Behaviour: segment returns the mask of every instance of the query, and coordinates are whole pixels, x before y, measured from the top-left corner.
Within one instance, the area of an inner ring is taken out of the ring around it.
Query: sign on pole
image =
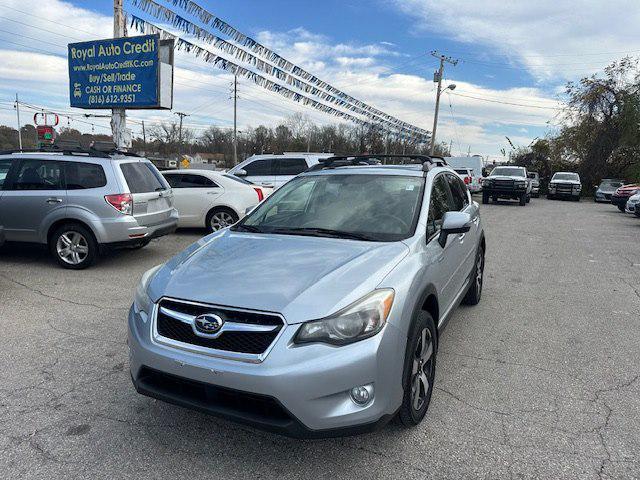
[[[72,107],[88,109],[108,109],[115,108],[138,109],[172,108],[173,53],[173,45],[171,40],[170,53],[160,51],[166,45],[166,41],[160,41],[159,35],[145,35],[68,44],[68,59],[70,86],[70,103]]]

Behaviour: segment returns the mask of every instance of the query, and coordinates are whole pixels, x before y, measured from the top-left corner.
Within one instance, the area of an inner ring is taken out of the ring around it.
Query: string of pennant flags
[[[210,44],[236,59],[301,91],[354,113],[365,116],[373,123],[390,130],[401,137],[427,142],[431,134],[427,131],[399,120],[364,103],[334,88],[241,33],[189,0],[172,0],[175,5],[196,16],[204,23],[211,25],[237,42],[249,48],[255,53],[267,57],[269,61],[263,60],[235,44],[225,40],[200,27],[153,0],[131,0],[131,4],[161,21],[169,24],[185,33]],[[335,109],[278,84],[221,57],[218,61],[213,60],[216,54],[184,40],[176,43],[184,50],[195,53],[211,63],[230,71],[238,70],[240,75],[272,91],[282,90],[287,97],[312,106],[328,113]],[[130,13],[132,20],[132,27],[142,32],[148,32],[156,28],[177,39],[178,37]],[[365,124],[362,120],[349,114],[338,116]]]
[[[175,41],[175,47],[179,50],[194,54],[195,56],[224,70],[252,81],[259,86],[273,92],[278,93],[286,98],[311,107],[324,113],[336,116],[363,126],[371,125],[371,123],[308,97],[276,83],[269,79],[201,47],[179,37],[134,15],[127,13],[132,28],[143,34],[159,34],[162,39],[171,39]],[[414,134],[398,132],[403,139],[415,138]]]

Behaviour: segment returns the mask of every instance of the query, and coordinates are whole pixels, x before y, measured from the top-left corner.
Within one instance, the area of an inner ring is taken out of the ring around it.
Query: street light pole
[[[458,60],[453,59],[444,55],[440,54],[432,50],[431,55],[439,59],[440,63],[438,71],[434,74],[434,81],[437,81],[437,87],[435,109],[431,141],[430,155],[434,155],[436,142],[436,136],[439,108],[440,98],[442,91],[442,82],[444,70],[444,63],[447,62],[455,66],[457,64]],[[455,86],[450,85],[446,88],[454,90]]]
[[[233,147],[234,165],[238,165],[237,148],[237,74],[234,75],[233,94],[233,98],[234,118],[233,123],[234,121],[233,134]]]
[[[112,113],[111,124],[113,139],[117,149],[122,150],[126,150],[127,146],[126,135],[126,110],[123,108],[113,108]],[[125,36],[125,18],[123,10],[123,0],[114,0],[114,38],[120,38]]]

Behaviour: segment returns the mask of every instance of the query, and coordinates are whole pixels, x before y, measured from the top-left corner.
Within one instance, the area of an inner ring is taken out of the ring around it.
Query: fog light
[[[370,385],[359,386],[352,388],[350,393],[352,401],[361,407],[367,404],[373,399],[374,393],[373,385],[369,384]]]

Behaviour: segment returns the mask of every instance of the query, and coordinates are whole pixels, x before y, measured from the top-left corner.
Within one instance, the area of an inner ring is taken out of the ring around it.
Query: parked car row
[[[117,248],[142,248],[155,238],[171,233],[178,227],[200,227],[212,232],[232,225],[272,192],[272,188],[256,186],[244,179],[227,174],[205,170],[182,170],[159,172],[151,162],[134,154],[107,150],[84,150],[76,148],[67,150],[6,152],[0,155],[0,241],[45,244],[61,267],[73,269],[87,268],[106,250]]]

